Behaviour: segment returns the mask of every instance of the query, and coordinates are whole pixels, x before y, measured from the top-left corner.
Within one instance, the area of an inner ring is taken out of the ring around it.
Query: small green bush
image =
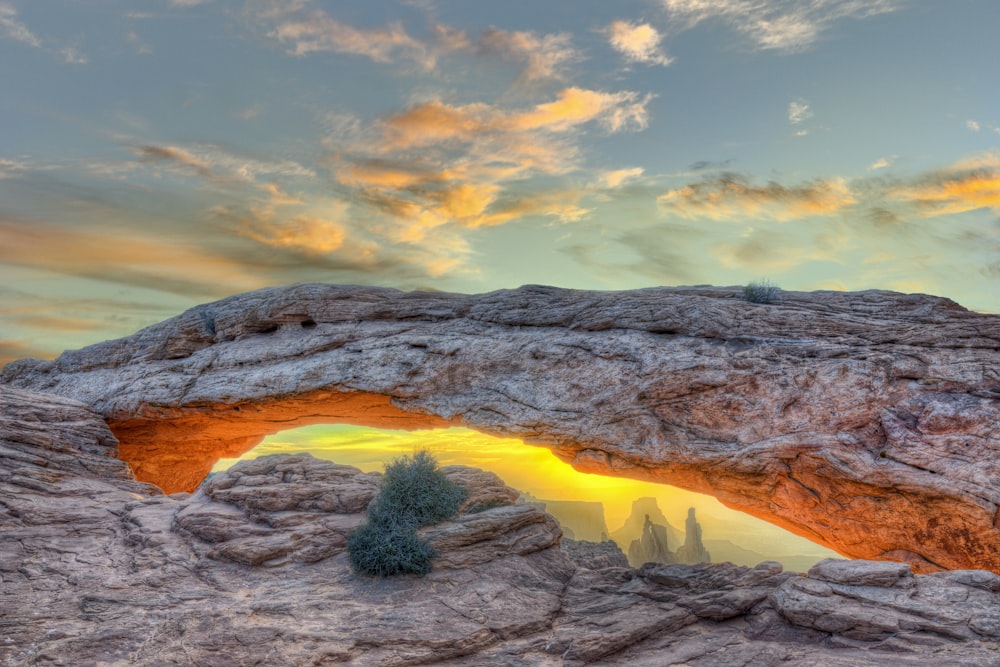
[[[745,300],[752,303],[767,304],[775,303],[778,299],[781,289],[777,286],[772,284],[767,280],[753,281],[744,287],[743,294]]]
[[[369,507],[369,520],[405,518],[418,527],[436,524],[454,516],[467,496],[467,489],[450,481],[438,467],[435,458],[425,449],[409,457],[398,458],[386,466],[380,493],[373,506]]]
[[[449,480],[438,468],[435,458],[427,451],[418,451],[411,457],[402,457],[387,465],[379,494],[368,507],[368,522],[350,533],[347,546],[349,559],[353,568],[360,573],[384,577],[407,573],[424,575],[430,572],[433,549],[417,535],[417,528],[437,523],[454,516],[467,496],[467,490]]]
[[[403,523],[379,523],[369,522],[350,533],[347,545],[350,563],[357,572],[369,575],[385,577],[409,573],[423,576],[430,572],[433,550],[427,542],[419,538],[414,527]]]

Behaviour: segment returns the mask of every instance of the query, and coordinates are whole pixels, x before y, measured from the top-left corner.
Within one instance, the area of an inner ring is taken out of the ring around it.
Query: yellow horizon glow
[[[763,543],[770,541],[778,546],[778,551],[790,554],[815,553],[822,557],[833,552],[771,524],[724,506],[716,498],[663,484],[580,472],[558,458],[548,448],[526,444],[519,439],[495,437],[464,428],[455,428],[415,431],[387,430],[346,425],[316,425],[285,431],[268,437],[260,444],[237,459],[219,459],[212,472],[225,470],[237,462],[271,454],[309,453],[315,457],[357,467],[365,472],[381,472],[386,462],[422,449],[430,451],[441,465],[466,465],[494,472],[509,486],[542,500],[566,500],[603,503],[607,528],[611,533],[623,526],[631,511],[633,500],[644,497],[654,497],[667,519],[683,532],[688,508],[694,507],[707,539],[729,539],[737,529],[743,538],[752,534]]]

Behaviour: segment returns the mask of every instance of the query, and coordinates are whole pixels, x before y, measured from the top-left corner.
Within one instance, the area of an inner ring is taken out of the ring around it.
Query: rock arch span
[[[311,423],[336,422],[399,428],[461,425],[546,446],[580,470],[662,482],[714,495],[727,505],[767,520],[852,557],[908,560],[918,571],[969,568],[1000,570],[1000,379],[997,316],[973,313],[944,298],[877,291],[784,293],[779,304],[747,304],[737,288],[656,288],[624,292],[591,292],[532,286],[480,295],[404,292],[383,288],[307,284],[254,291],[198,307],[125,338],[65,353],[54,362],[22,359],[3,368],[5,384],[77,398],[103,414],[138,476],[171,491],[192,489],[217,458],[247,451],[268,433]]]

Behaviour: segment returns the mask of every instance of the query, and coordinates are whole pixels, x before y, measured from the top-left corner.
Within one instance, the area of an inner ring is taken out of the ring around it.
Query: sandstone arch
[[[190,489],[216,458],[248,450],[266,433],[310,423],[344,421],[357,424],[417,428],[455,424],[544,444],[580,470],[659,481],[717,496],[721,501],[853,557],[902,559],[921,571],[979,567],[999,572],[1000,436],[1000,338],[996,316],[972,313],[943,298],[876,291],[856,293],[784,293],[779,305],[746,304],[736,288],[661,288],[623,292],[585,292],[533,286],[481,295],[417,293],[358,286],[297,285],[242,294],[194,309],[126,338],[65,353],[56,361],[22,360],[3,368],[4,383],[79,399],[104,415],[139,476],[170,490]]]

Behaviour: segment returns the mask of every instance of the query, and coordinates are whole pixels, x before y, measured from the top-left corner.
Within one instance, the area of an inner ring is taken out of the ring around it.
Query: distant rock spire
[[[710,554],[705,547],[702,540],[702,529],[696,518],[696,512],[694,507],[688,509],[688,515],[686,521],[686,526],[685,543],[680,547],[676,553],[677,562],[693,564],[698,563],[706,563],[711,562]]]
[[[667,532],[664,526],[654,523],[650,519],[649,514],[646,513],[640,538],[631,542],[629,547],[628,558],[630,564],[634,567],[638,567],[645,563],[651,562],[665,564],[677,562],[673,553],[669,550]]]

